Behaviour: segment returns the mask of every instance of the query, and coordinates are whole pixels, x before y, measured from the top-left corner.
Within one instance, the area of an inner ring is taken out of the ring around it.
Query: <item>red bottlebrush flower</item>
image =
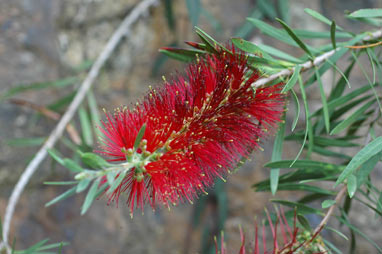
[[[138,103],[135,109],[119,109],[113,114],[107,114],[107,120],[103,122],[102,132],[106,135],[100,151],[112,161],[125,161],[134,154],[145,159],[140,165],[131,169],[120,184],[109,197],[110,201],[117,201],[120,194],[126,192],[131,210],[136,206],[143,208],[144,203],[150,203],[153,209],[157,201],[166,205],[186,200],[191,201],[197,194],[213,184],[214,178],[224,176],[239,163],[242,157],[246,157],[254,150],[260,147],[259,140],[265,136],[268,129],[277,125],[282,114],[284,96],[280,93],[281,85],[252,89],[250,85],[259,78],[259,73],[250,69],[247,65],[247,57],[233,48],[232,54],[223,51],[211,56],[204,56],[188,66],[186,78],[180,77],[171,82],[167,82],[158,90],[152,89],[142,102]],[[138,132],[145,123],[146,127],[140,148],[134,149],[134,143]]]

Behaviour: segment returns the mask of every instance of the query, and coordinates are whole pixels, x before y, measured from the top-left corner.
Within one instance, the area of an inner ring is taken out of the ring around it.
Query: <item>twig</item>
[[[313,235],[315,235],[322,230],[327,223],[331,216],[334,211],[335,208],[341,200],[342,198],[345,194],[347,189],[347,185],[344,185],[341,189],[337,194],[335,200],[335,204],[332,205],[328,210],[326,214],[319,224],[315,229],[313,232]]]
[[[61,116],[60,114],[49,109],[45,107],[25,100],[19,99],[10,99],[9,101],[14,104],[22,106],[31,108],[40,113],[48,118],[52,119],[57,121],[60,120]],[[70,138],[75,144],[80,145],[81,143],[81,138],[77,131],[72,124],[68,123],[66,127],[66,130],[69,135]]]
[[[292,68],[288,69],[284,69],[279,72],[269,76],[270,77],[262,78],[253,83],[251,86],[255,88],[263,86],[268,83],[277,79],[281,77],[287,77],[293,74],[295,70],[295,68]],[[330,58],[333,55],[340,49],[336,48],[321,55],[317,57],[312,61],[308,61],[302,64],[301,65],[301,71],[304,71],[312,68],[319,65],[323,62]],[[370,41],[382,37],[382,30],[379,30],[363,38],[364,43],[365,42]]]
[[[100,54],[83,82],[78,90],[76,95],[63,116],[44,144],[37,153],[33,159],[28,165],[17,183],[10,197],[5,214],[3,228],[3,241],[0,245],[0,250],[5,247],[10,253],[10,248],[8,242],[8,235],[13,214],[17,203],[21,194],[29,180],[40,164],[43,161],[47,154],[47,150],[53,147],[57,140],[61,137],[66,126],[71,120],[86,94],[89,89],[98,75],[100,70],[120,41],[129,31],[130,26],[153,5],[157,4],[158,0],[144,0],[139,3],[125,18],[109,40]]]

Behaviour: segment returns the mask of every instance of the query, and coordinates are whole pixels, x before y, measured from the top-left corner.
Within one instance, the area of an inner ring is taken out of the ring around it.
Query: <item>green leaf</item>
[[[298,46],[298,45],[295,41],[290,38],[286,32],[276,28],[258,19],[252,18],[248,18],[249,21],[255,26],[259,29],[265,34],[270,36],[278,40],[293,46]]]
[[[226,51],[228,51],[224,46],[215,40],[209,35],[200,28],[199,27],[195,27],[195,31],[205,45],[206,46],[205,50],[211,53],[216,53],[216,47],[218,44],[218,46]]]
[[[16,138],[7,140],[6,143],[11,146],[21,146],[25,147],[32,146],[39,146],[43,144],[46,140],[48,138],[44,137],[34,137],[32,138]]]
[[[296,65],[296,68],[295,66],[294,71],[291,77],[283,88],[281,92],[284,93],[288,91],[293,88],[293,87],[296,83],[300,74],[301,68],[301,66],[300,65]]]
[[[78,77],[69,77],[67,78],[66,78],[49,82],[44,82],[34,83],[27,85],[20,85],[12,88],[7,91],[1,95],[0,96],[0,101],[14,96],[20,93],[33,90],[39,90],[52,87],[60,88],[72,85],[78,81]]]
[[[339,158],[346,159],[348,160],[352,158],[352,157],[345,154],[332,151],[331,150],[320,147],[317,142],[315,142],[316,146],[314,146],[313,151],[313,152],[329,157],[334,157]]]
[[[89,90],[88,95],[87,93],[87,98],[90,111],[91,120],[93,127],[92,129],[94,129],[96,136],[100,137],[103,135],[99,128],[94,128],[95,127],[100,126],[101,123],[99,113],[97,103],[94,94],[92,90]]]
[[[94,169],[101,169],[107,167],[108,167],[112,164],[109,163],[101,157],[93,153],[81,153],[81,158],[83,162],[84,163],[88,166]]]
[[[91,182],[91,179],[85,178],[86,179],[82,179],[78,184],[76,188],[76,193],[79,193],[83,191],[88,187]]]
[[[297,218],[299,222],[305,230],[306,230],[310,232],[312,231],[311,227],[308,220],[302,215],[301,214],[297,214]]]
[[[297,96],[293,89],[291,90],[289,91],[291,91],[293,100],[296,108],[295,111],[295,116],[292,124],[291,131],[293,132],[295,128],[297,125],[300,114],[300,104]]]
[[[281,119],[282,121],[279,126],[279,129],[276,136],[274,143],[271,161],[277,161],[282,159],[283,142],[285,130],[285,116],[286,114],[284,113]],[[270,181],[271,191],[274,196],[276,192],[278,184],[279,176],[279,168],[272,168],[270,172]]]
[[[353,197],[357,189],[357,180],[355,176],[356,175],[350,174],[347,178],[347,188],[350,199],[351,198]]]
[[[330,135],[334,135],[337,134],[349,126],[349,125],[358,120],[359,117],[363,115],[365,111],[369,109],[371,105],[375,103],[375,100],[371,100],[353,113],[347,118],[337,125],[330,133]]]
[[[321,14],[311,9],[307,8],[304,9],[305,12],[313,17],[318,20],[328,25],[331,25],[332,22],[327,18],[325,17]],[[341,27],[337,26],[335,27],[339,30],[344,30]]]
[[[327,39],[331,38],[331,33],[328,31],[316,31],[306,30],[294,29],[295,34],[299,37],[301,38],[314,39]],[[336,38],[353,38],[353,37],[350,33],[344,32],[336,32]],[[326,50],[321,49],[319,50],[326,51],[330,49],[323,48]]]
[[[357,18],[369,18],[382,17],[382,9],[376,8],[372,8],[374,9],[360,9],[349,14],[350,17]]]
[[[80,121],[81,126],[82,134],[85,144],[91,147],[93,144],[93,139],[92,130],[88,114],[82,105],[78,110]]]
[[[293,160],[281,160],[279,161],[272,162],[264,164],[264,167],[275,168],[305,168],[317,170],[327,170],[334,171],[341,170],[345,167],[334,164],[325,162],[309,160],[298,160],[292,165]]]
[[[75,186],[55,198],[49,202],[45,204],[45,207],[48,207],[54,204],[71,196],[75,194],[76,192],[76,186]]]
[[[293,40],[298,44],[300,48],[306,52],[311,58],[312,59],[314,58],[313,54],[310,51],[305,44],[306,43],[303,43],[293,31],[285,22],[277,18],[276,19],[283,27]]]
[[[109,188],[107,192],[110,194],[111,193],[113,193],[116,188],[121,184],[127,173],[128,172],[125,171],[121,172],[118,176],[113,182],[113,183]]]
[[[56,100],[52,103],[47,105],[46,107],[51,110],[55,111],[59,111],[61,110],[69,104],[73,99],[76,94],[76,91],[74,91],[70,93],[69,94],[62,97],[57,100]]]
[[[334,252],[338,254],[342,254],[344,253],[340,250],[334,245],[330,242],[325,239],[323,239],[323,243],[324,241],[325,246],[327,246]]]
[[[192,25],[195,26],[198,24],[199,17],[201,12],[201,5],[200,0],[186,0],[186,4],[188,11],[189,17]]]
[[[348,164],[339,177],[335,184],[335,186],[337,186],[345,180],[350,175],[360,166],[366,162],[372,157],[378,153],[382,151],[382,137],[380,136],[368,144],[358,152]]]
[[[318,82],[321,96],[321,99],[323,107],[324,118],[325,126],[327,133],[329,133],[330,129],[329,112],[326,97],[323,86],[321,78],[317,68],[315,68],[316,77]]]
[[[52,148],[53,149],[48,149],[47,151],[51,157],[55,160],[60,164],[64,166],[65,166],[64,161],[61,157],[61,156],[58,151]]]
[[[325,228],[327,230],[329,230],[337,234],[341,237],[347,241],[349,241],[349,238],[341,232],[333,228],[326,225]]]
[[[264,52],[276,57],[279,58],[286,60],[293,63],[302,63],[303,61],[288,54],[282,51],[268,45],[262,44],[260,44],[256,46],[263,52]]]
[[[341,106],[348,102],[354,98],[370,90],[371,87],[369,86],[363,86],[343,96],[339,96],[343,93],[341,93],[338,91],[335,93],[339,95],[336,97],[332,96],[330,96],[331,101],[328,104],[328,109],[330,110],[334,110],[336,107]],[[322,110],[322,108],[318,110],[313,114],[310,116],[317,116]]]
[[[337,48],[336,43],[336,24],[334,20],[332,20],[330,33],[331,37],[331,41],[333,46],[333,49],[336,49]]]
[[[323,215],[323,213],[319,210],[300,203],[283,200],[272,199],[271,202],[276,203],[293,208],[297,208],[297,212],[300,214],[314,214]]]
[[[257,55],[261,54],[265,56],[265,57],[269,57],[271,58],[266,52],[264,55],[264,51],[263,51],[255,44],[249,41],[245,40],[241,38],[232,38],[231,40],[236,47],[246,52],[253,54],[257,54]]]
[[[116,179],[118,173],[115,171],[111,171],[107,173],[107,179],[108,183],[110,186],[113,185],[113,184]]]
[[[141,127],[136,137],[134,144],[134,149],[137,150],[141,142],[145,132],[146,128],[146,123],[144,123]]]
[[[79,183],[76,181],[56,181],[50,182],[52,181],[47,181],[45,182],[44,183],[44,184],[49,185],[71,185]]]
[[[312,125],[310,121],[310,114],[306,95],[305,90],[301,76],[299,75],[298,77],[300,89],[304,105],[305,111],[306,126],[305,131],[304,137],[301,148],[300,149],[294,160],[291,165],[295,163],[298,159],[304,149],[307,138],[309,135],[308,152],[308,157],[309,157],[313,149],[314,139],[313,134]]]
[[[330,207],[336,204],[336,201],[334,200],[324,200],[321,205],[322,208],[325,209]]]
[[[356,172],[357,184],[357,188],[361,187],[367,180],[372,170],[374,169],[380,158],[382,158],[382,153],[378,153],[372,157],[367,161],[361,165],[360,169]]]
[[[159,53],[160,52],[166,55],[171,58],[181,61],[186,62],[190,62],[194,60],[195,60],[196,56],[205,54],[205,52],[201,50],[191,49],[185,49],[175,48],[166,47],[159,49]]]
[[[311,185],[299,183],[280,183],[278,186],[278,190],[280,191],[284,190],[293,191],[305,191],[327,195],[334,195],[335,193],[336,192],[329,191],[322,188]],[[269,191],[271,187],[263,185],[265,186],[261,186],[257,187],[256,192]]]
[[[85,214],[86,212],[90,207],[92,203],[95,199],[97,196],[98,190],[97,192],[101,179],[102,178],[98,178],[98,179],[94,181],[87,194],[81,210],[81,215]]]
[[[72,159],[66,158],[64,159],[63,160],[63,165],[70,170],[75,173],[77,173],[83,171],[84,169],[74,161]]]

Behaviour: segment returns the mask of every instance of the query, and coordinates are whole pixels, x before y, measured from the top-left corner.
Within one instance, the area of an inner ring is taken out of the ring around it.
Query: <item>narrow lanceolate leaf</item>
[[[110,164],[105,160],[101,157],[93,153],[81,153],[81,158],[83,162],[84,163],[88,166],[94,169],[101,169],[110,166]]]
[[[333,45],[333,49],[336,49],[337,48],[336,43],[336,24],[334,20],[333,20],[331,24],[331,28],[330,32],[332,45]]]
[[[279,130],[277,134],[274,142],[273,151],[271,159],[271,161],[278,161],[282,159],[283,142],[284,138],[285,128],[285,114],[286,116],[285,112],[282,118],[282,121],[279,126]],[[272,168],[270,172],[270,183],[271,191],[273,195],[276,193],[279,179],[279,173],[280,169],[278,168]]]
[[[205,52],[201,50],[191,49],[184,49],[176,48],[164,47],[158,50],[160,52],[166,55],[171,58],[181,61],[185,62],[189,62],[193,61],[196,57],[197,55],[201,55],[205,53]]]
[[[271,58],[268,54],[263,51],[255,44],[249,41],[239,38],[232,38],[231,40],[236,47],[246,52],[253,54],[266,56]]]
[[[318,209],[312,208],[308,206],[297,202],[293,202],[285,200],[279,200],[273,199],[275,200],[271,200],[271,202],[276,203],[290,207],[295,208],[297,208],[297,212],[301,214],[315,214],[322,215],[323,213]]]
[[[323,112],[325,127],[328,134],[330,130],[330,128],[329,113],[327,101],[323,86],[321,78],[317,68],[315,68],[316,76],[319,86],[320,93],[321,95],[321,99],[323,107]]]
[[[93,145],[93,134],[89,117],[87,112],[83,106],[81,106],[78,111],[82,132],[83,139],[86,145],[91,146]]]
[[[53,149],[48,149],[47,151],[51,157],[55,160],[60,164],[64,166],[65,166],[64,161],[61,157],[58,151],[52,148]]]
[[[302,63],[303,61],[288,54],[282,51],[268,45],[263,44],[259,44],[258,47],[260,49],[264,52],[265,52],[275,57],[294,63]]]
[[[329,195],[333,195],[336,193],[325,189],[311,185],[299,183],[280,183],[278,186],[278,190],[280,191],[284,190],[295,191],[305,191],[309,192],[322,194]],[[265,185],[261,186],[256,187],[256,192],[267,191],[271,190],[270,189],[269,186]]]
[[[291,77],[286,84],[282,90],[282,92],[286,92],[290,90],[296,83],[298,79],[299,74],[300,76],[301,67],[300,65],[296,65],[296,66],[293,73]]]
[[[325,209],[330,207],[335,204],[336,204],[336,201],[334,200],[324,200],[321,205],[322,208]]]
[[[10,139],[6,141],[7,144],[11,146],[26,146],[24,147],[31,146],[39,146],[43,144],[47,138],[45,137],[34,137],[32,138],[20,138]]]
[[[355,155],[338,178],[336,182],[335,186],[337,186],[345,180],[350,175],[360,166],[366,162],[372,157],[378,153],[382,151],[382,137],[378,137],[363,148]]]
[[[76,181],[56,181],[52,182],[50,181],[46,181],[48,182],[44,182],[44,184],[49,185],[71,185],[79,183]]]
[[[362,164],[359,170],[355,173],[357,180],[357,188],[358,188],[364,184],[367,180],[372,170],[374,169],[380,158],[382,158],[382,153],[378,153],[372,157],[366,162]]]
[[[304,10],[305,12],[313,17],[318,20],[328,25],[331,25],[331,21],[327,18],[321,14],[316,11],[313,10],[308,8],[305,8]],[[339,30],[344,30],[341,27],[337,26],[335,27]]]
[[[88,187],[91,182],[91,179],[86,178],[82,180],[78,183],[78,184],[76,188],[76,193],[79,193],[83,191]]]
[[[350,116],[337,125],[330,133],[330,135],[338,134],[339,133],[343,130],[350,126],[353,123],[359,119],[359,117],[363,115],[365,111],[369,109],[371,105],[375,103],[375,100],[372,100],[370,101],[357,110]]]
[[[47,207],[48,207],[54,204],[71,196],[75,194],[76,192],[76,187],[77,186],[73,187],[60,195],[44,205]]]
[[[135,140],[134,145],[134,149],[136,150],[139,146],[139,145],[141,142],[146,129],[146,124],[143,124],[139,131],[138,132],[138,133]]]
[[[314,58],[313,54],[310,51],[307,47],[304,42],[302,42],[299,38],[293,31],[285,22],[281,20],[276,18],[276,19],[283,27],[293,40],[298,44],[300,48],[306,52],[311,58]]]
[[[63,159],[63,163],[66,168],[67,168],[71,171],[75,173],[77,173],[83,171],[83,168],[74,161],[68,158],[64,158],[66,159]]]
[[[20,93],[29,91],[34,90],[39,90],[52,87],[61,88],[67,86],[72,85],[78,81],[78,77],[70,77],[50,82],[36,83],[35,83],[27,85],[20,85],[12,88],[2,94],[0,94],[0,101],[14,96]]]
[[[371,18],[382,17],[382,9],[374,8],[372,9],[361,9],[353,12],[348,16],[355,18]]]
[[[258,19],[250,18],[247,19],[255,26],[263,32],[263,33],[272,37],[287,44],[294,46],[298,46],[298,45],[295,41],[291,39],[285,31],[278,29]]]
[[[291,160],[281,160],[279,161],[271,162],[264,165],[266,167],[273,168],[304,168],[320,170],[340,170],[344,167],[343,166],[335,165],[335,164],[318,161],[308,160],[298,160],[290,167],[290,166],[293,161]]]
[[[297,218],[299,222],[305,230],[306,230],[310,232],[312,231],[311,227],[308,220],[302,215],[301,214],[297,214]]]
[[[101,179],[102,178],[98,178],[98,179],[94,181],[87,194],[84,202],[82,207],[81,214],[81,215],[85,214],[87,210],[88,210],[92,203],[95,199],[97,196],[98,190],[97,192]]]
[[[353,197],[357,189],[357,180],[354,174],[350,174],[347,179],[347,188],[350,199],[351,198]]]
[[[100,119],[99,112],[96,99],[92,90],[90,90],[87,95],[88,103],[90,112],[91,120],[93,126],[93,130],[95,126],[99,126],[100,124]],[[95,128],[95,134],[96,132],[97,136],[101,136],[102,135],[101,131],[97,128]]]
[[[117,178],[113,181],[112,182],[112,183],[109,188],[107,192],[109,193],[113,193],[115,189],[117,189],[118,185],[119,187],[126,175],[126,172],[125,171],[121,173],[120,173]],[[111,178],[111,177],[112,176],[108,177]],[[109,179],[108,180],[109,182]]]
[[[300,113],[300,105],[299,100],[295,92],[293,91],[295,90],[289,90],[291,91],[293,100],[296,108],[295,109],[295,115],[291,128],[292,133],[295,129],[295,128],[297,125],[299,119]]]

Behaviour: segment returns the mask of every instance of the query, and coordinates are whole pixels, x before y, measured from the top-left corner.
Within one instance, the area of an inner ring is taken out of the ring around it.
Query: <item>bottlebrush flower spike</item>
[[[265,137],[269,129],[276,126],[282,114],[284,97],[281,93],[281,84],[252,90],[251,84],[257,80],[260,74],[247,66],[247,56],[232,47],[230,53],[220,50],[214,55],[203,56],[186,68],[186,78],[181,76],[158,89],[150,89],[149,93],[134,109],[120,108],[113,114],[108,113],[101,129],[105,136],[100,153],[108,157],[110,161],[129,162],[130,168],[120,184],[109,196],[109,202],[117,201],[121,193],[127,193],[128,198],[127,202],[132,212],[135,206],[142,208],[147,202],[154,208],[157,202],[167,205],[187,200],[191,202],[196,195],[212,185],[215,178],[224,176],[239,163],[242,157],[246,157],[254,150],[260,148],[259,141]],[[145,123],[145,129],[140,146],[133,148],[138,132]]]

